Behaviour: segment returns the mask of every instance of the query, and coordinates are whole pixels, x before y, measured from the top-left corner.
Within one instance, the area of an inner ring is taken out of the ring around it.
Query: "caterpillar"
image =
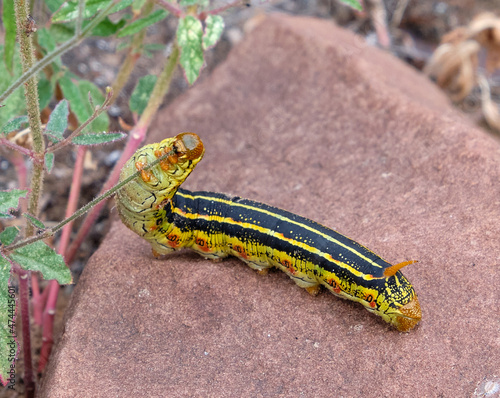
[[[323,285],[335,295],[361,304],[369,311],[377,315],[400,331],[409,331],[421,320],[421,311],[418,299],[413,287],[399,270],[414,261],[406,261],[393,266],[362,245],[335,231],[303,217],[262,203],[218,193],[201,191],[191,192],[179,187],[204,155],[204,145],[195,133],[183,133],[159,143],[148,145],[138,150],[122,169],[120,180],[124,179],[134,172],[141,171],[141,176],[117,192],[117,209],[124,224],[151,244],[155,256],[167,254],[182,248],[189,248],[209,259],[219,260],[228,256],[237,257],[262,274],[272,267],[280,268],[298,285],[315,296]],[[167,158],[148,170],[144,170],[146,165],[164,154]]]

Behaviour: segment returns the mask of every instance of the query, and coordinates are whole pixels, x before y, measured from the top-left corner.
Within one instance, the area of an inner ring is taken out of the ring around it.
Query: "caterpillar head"
[[[394,297],[394,302],[389,311],[384,314],[389,317],[388,321],[400,331],[407,332],[416,326],[421,319],[422,315],[420,305],[416,294],[411,284],[406,279],[399,270],[405,266],[417,262],[415,261],[406,261],[389,267],[384,270],[384,275],[387,280],[391,278],[397,279],[397,283],[390,288],[387,294],[388,297]],[[404,297],[404,301],[401,302],[402,298],[398,299],[400,297]],[[399,287],[399,292],[395,287],[395,286]]]
[[[117,207],[122,219],[127,226],[133,225],[133,220],[148,218],[147,214],[156,212],[168,202],[204,155],[204,146],[198,135],[190,132],[186,132],[164,140],[159,143],[147,145],[141,148],[127,161],[120,174],[120,182],[139,170],[141,175],[123,187],[117,194]],[[161,159],[155,166],[147,168],[149,164]]]
[[[417,297],[415,293],[414,298],[406,304],[402,306],[395,312],[391,313],[391,322],[399,331],[406,332],[414,328],[418,323],[421,319],[422,316],[419,302]]]

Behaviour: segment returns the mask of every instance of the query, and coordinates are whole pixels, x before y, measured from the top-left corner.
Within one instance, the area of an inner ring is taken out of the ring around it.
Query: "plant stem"
[[[110,103],[114,103],[117,97],[127,82],[134,67],[142,52],[142,46],[146,33],[146,27],[133,36],[132,42],[125,59],[112,86],[113,92],[113,96]],[[151,13],[154,7],[154,1],[150,0],[143,7],[139,17],[143,17]]]
[[[37,372],[42,373],[46,365],[51,352],[54,341],[53,331],[57,300],[60,287],[56,280],[52,280],[46,288],[48,291],[48,296],[43,314],[42,318],[43,328],[43,335],[42,344]],[[77,157],[74,170],[70,193],[66,210],[65,217],[70,217],[76,211],[81,185],[81,177],[83,173],[83,166],[85,155],[87,151],[87,147],[83,146],[79,146],[77,152]],[[58,253],[63,256],[68,247],[73,223],[71,222],[64,226],[58,248]]]
[[[156,3],[174,15],[175,17],[180,18],[182,14],[182,10],[172,3],[169,2],[165,0],[156,0]]]
[[[1,252],[6,253],[19,248],[43,239],[45,239],[53,235],[67,224],[84,214],[99,203],[109,198],[131,181],[140,176],[142,170],[148,170],[153,167],[154,167],[169,156],[176,154],[173,149],[155,160],[117,184],[75,212],[69,217],[65,219],[55,226],[46,230],[46,231],[37,235],[25,239],[17,243],[5,247]]]
[[[33,375],[33,370],[31,349],[30,332],[29,296],[29,272],[23,270],[15,266],[14,270],[19,277],[19,295],[21,314],[22,336],[24,360],[24,380],[26,395],[24,395],[28,398],[34,397],[35,389],[35,385]]]
[[[105,18],[110,10],[119,2],[119,0],[115,0],[105,8],[82,30],[79,36],[75,36],[54,50],[23,73],[5,92],[0,95],[0,104],[20,86],[33,76],[35,75],[60,56],[77,45],[82,39],[91,34],[93,28]]]
[[[176,41],[174,41],[172,51],[168,60],[163,70],[159,76],[151,94],[150,99],[137,124],[137,127],[148,129],[153,117],[157,112],[169,88],[172,79],[173,73],[178,63],[179,57],[179,48]]]
[[[172,79],[173,73],[178,63],[179,55],[179,49],[176,42],[171,54],[155,85],[149,101],[139,121],[130,134],[130,138],[120,158],[103,188],[103,191],[114,185],[118,180],[121,169],[125,163],[135,152],[144,139],[148,128],[154,115],[157,111],[165,95],[168,91]],[[68,263],[72,262],[78,249],[88,233],[98,216],[105,202],[103,202],[93,208],[86,217],[77,235],[66,253],[65,258]]]

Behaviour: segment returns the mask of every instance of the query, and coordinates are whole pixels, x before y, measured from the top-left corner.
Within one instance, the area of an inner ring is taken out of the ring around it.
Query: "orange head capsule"
[[[198,135],[194,133],[189,132],[185,132],[177,135],[174,143],[174,147],[179,155],[180,157],[184,157],[188,160],[192,160],[196,159],[201,158],[204,153],[204,147],[202,142]]]

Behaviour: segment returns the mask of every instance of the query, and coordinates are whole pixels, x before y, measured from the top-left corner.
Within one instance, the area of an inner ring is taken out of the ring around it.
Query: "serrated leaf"
[[[56,42],[57,43],[62,43],[71,39],[74,35],[74,27],[69,25],[63,24],[52,24],[49,29],[49,32],[53,38]],[[60,60],[59,56],[57,59]]]
[[[133,3],[132,8],[134,11],[138,11],[142,8],[146,1],[147,0],[134,0]]]
[[[66,99],[68,99],[72,111],[76,116],[79,123],[83,123],[92,115],[93,111],[88,100],[88,92],[90,92],[96,104],[102,103],[104,100],[104,96],[96,85],[86,80],[81,80],[75,77],[71,73],[66,73],[59,81],[60,86]],[[107,131],[109,124],[109,119],[107,114],[104,112],[88,126],[84,130],[84,132],[89,130],[94,131]]]
[[[126,137],[126,134],[122,133],[109,133],[103,132],[101,133],[95,133],[83,134],[76,137],[72,139],[72,143],[76,145],[98,145],[108,143],[115,141],[120,140]]]
[[[51,82],[47,79],[45,77],[41,77],[38,82],[39,101],[40,109],[42,110],[49,105],[53,95],[53,86]]]
[[[52,23],[67,22],[76,19],[78,14],[78,0],[73,0],[65,3],[52,17]],[[83,16],[86,19],[91,17],[98,13],[101,10],[105,8],[110,4],[112,0],[86,0]],[[108,15],[119,11],[127,7],[132,4],[133,0],[125,0],[117,3],[110,11]]]
[[[362,11],[362,7],[358,0],[341,0],[339,1],[359,11]]]
[[[101,91],[96,85],[91,82],[87,80],[80,80],[78,85],[80,92],[82,98],[86,107],[89,117],[94,111],[91,106],[88,99],[89,92],[93,99],[95,104],[101,104],[105,101],[105,97]],[[84,131],[107,131],[109,127],[109,118],[106,112],[104,112],[99,115],[99,117],[92,122]]]
[[[108,37],[114,35],[118,31],[124,27],[127,21],[123,18],[114,24],[107,16],[106,18],[97,25],[92,31],[92,36]],[[84,28],[90,21],[82,23]]]
[[[54,153],[46,153],[45,158],[45,166],[47,170],[48,173],[50,174],[54,164]]]
[[[38,37],[38,41],[41,47],[45,50],[44,53],[46,54],[52,51],[57,47],[57,43],[54,36],[48,28],[43,27],[43,28],[38,29],[37,33]]]
[[[23,216],[27,218],[30,223],[34,226],[39,229],[46,229],[46,226],[39,220],[31,215],[27,213],[23,213]]]
[[[224,29],[224,21],[222,17],[218,15],[208,15],[205,21],[205,31],[203,37],[203,48],[206,50],[214,46],[219,40],[221,36]]]
[[[2,1],[2,15],[3,19],[2,22],[4,26],[5,31],[4,42],[4,59],[5,65],[11,76],[13,72],[13,66],[14,54],[16,42],[16,27],[14,7],[14,1]]]
[[[13,217],[9,213],[9,209],[17,209],[19,205],[19,201],[21,198],[25,198],[28,192],[27,190],[12,189],[8,191],[0,191],[0,218],[9,218]]]
[[[12,119],[12,115],[21,115],[26,114],[26,104],[23,90],[21,87],[16,90],[0,104],[2,105],[0,113],[0,126],[5,124],[8,120]],[[14,55],[13,68],[14,75],[11,75],[7,69],[4,62],[0,62],[0,92],[4,92],[12,83],[15,80],[22,74],[22,67],[20,60],[19,51],[15,51]],[[4,58],[4,47],[0,45],[0,58]]]
[[[5,229],[5,230],[0,233],[0,241],[3,245],[7,246],[13,243],[19,232],[18,228],[14,226],[10,226],[6,228]]]
[[[26,116],[21,116],[13,119],[12,119],[3,126],[0,131],[0,134],[4,134],[6,135],[13,131],[15,131],[20,130],[23,126],[23,128],[28,125],[28,117]]]
[[[179,5],[184,7],[187,6],[198,5],[204,7],[208,6],[209,3],[208,0],[181,0],[179,3]]]
[[[164,9],[160,9],[155,11],[143,18],[136,20],[125,27],[118,32],[117,37],[123,37],[134,34],[164,19],[168,16],[168,12]]]
[[[157,77],[153,75],[148,75],[140,78],[130,98],[129,103],[130,111],[138,113],[136,114],[141,115],[145,108],[148,102],[155,84],[157,80]]]
[[[9,373],[12,369],[11,366],[18,354],[19,350],[15,325],[17,304],[15,296],[15,289],[9,287],[10,272],[11,266],[7,260],[0,256],[0,381],[2,385],[15,385],[15,374]]]
[[[201,22],[196,18],[192,16],[188,16],[180,19],[177,31],[177,38],[179,46],[181,50],[180,63],[185,72],[186,79],[192,85],[198,77],[204,62],[203,54],[202,41],[203,31]]]
[[[45,0],[44,2],[47,6],[50,12],[53,13],[59,9],[65,1],[66,0]]]
[[[54,109],[50,115],[45,131],[51,133],[48,136],[53,142],[60,141],[64,138],[63,135],[67,127],[69,111],[68,106],[68,101],[64,99],[59,102]],[[55,141],[54,136],[56,139]]]
[[[70,79],[69,74],[65,74],[64,76],[59,79],[59,84],[64,96],[69,102],[71,110],[75,115],[80,123],[83,123],[90,116],[86,108],[80,93],[77,82]]]
[[[72,283],[72,277],[70,271],[64,262],[63,257],[57,253],[42,241],[37,241],[28,245],[15,250],[9,256],[25,270],[37,271],[41,273],[44,279],[49,280],[56,279],[61,284],[67,284]]]

